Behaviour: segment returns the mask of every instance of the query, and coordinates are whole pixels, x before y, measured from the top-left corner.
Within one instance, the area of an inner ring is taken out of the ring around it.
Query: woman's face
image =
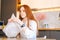
[[[21,7],[20,11],[21,10],[20,16],[21,15],[22,18],[25,18],[26,17],[26,13],[24,7]]]

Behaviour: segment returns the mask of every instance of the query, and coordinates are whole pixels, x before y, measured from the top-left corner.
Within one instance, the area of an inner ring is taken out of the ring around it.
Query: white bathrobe
[[[31,20],[29,21],[29,25],[31,29],[29,29],[26,25],[23,27],[19,27],[22,26],[18,24],[19,22],[18,23],[14,22],[8,23],[4,29],[3,30],[3,31],[6,35],[8,37],[16,37],[18,33],[20,33],[22,38],[36,38],[37,27],[37,23],[35,21]]]
[[[20,31],[21,37],[26,38],[36,38],[37,26],[36,22],[32,20],[30,20],[29,25],[30,23],[29,27],[32,29],[30,29],[26,26],[22,28],[21,29]]]
[[[16,37],[18,35],[19,32],[21,35],[22,38],[36,38],[36,32],[37,32],[37,23],[34,20],[29,20],[29,27],[30,27],[30,29],[27,27],[27,25],[24,26],[24,27],[21,27],[21,25],[25,24],[21,20],[18,20],[16,22],[8,22],[4,29],[3,29],[3,31],[6,34],[7,37]],[[14,16],[14,15],[13,15]],[[15,18],[15,17],[14,18]]]

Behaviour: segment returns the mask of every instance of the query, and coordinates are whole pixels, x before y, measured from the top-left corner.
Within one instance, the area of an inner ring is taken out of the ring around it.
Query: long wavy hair
[[[27,27],[29,27],[29,20],[33,20],[36,21],[37,25],[38,25],[37,21],[33,15],[31,10],[29,6],[27,5],[21,5],[18,9],[19,13],[22,6],[23,7],[24,7],[26,14],[26,18],[27,16],[28,22]],[[23,20],[22,19],[22,18],[19,14],[19,19]]]

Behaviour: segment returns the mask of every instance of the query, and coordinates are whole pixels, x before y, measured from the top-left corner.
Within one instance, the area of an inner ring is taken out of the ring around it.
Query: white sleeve
[[[15,20],[17,21],[13,21],[19,24],[20,25],[24,24],[23,23],[20,19]]]
[[[19,30],[16,24],[12,22],[10,23],[8,23],[4,29],[3,30],[3,31],[6,35],[8,37],[16,37],[19,32]]]
[[[31,25],[29,25],[31,29],[31,31],[27,26],[22,28],[20,32],[22,37],[29,38],[36,38],[37,27],[37,23],[35,21],[31,21],[29,24]]]
[[[35,32],[37,31],[37,23],[35,21],[31,21],[29,27],[30,25],[31,30]]]

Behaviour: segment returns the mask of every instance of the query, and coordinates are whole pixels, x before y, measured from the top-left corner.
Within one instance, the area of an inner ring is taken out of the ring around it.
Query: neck
[[[23,18],[22,22],[23,21],[27,21],[27,17]]]
[[[22,20],[26,20],[28,18],[26,17]]]

